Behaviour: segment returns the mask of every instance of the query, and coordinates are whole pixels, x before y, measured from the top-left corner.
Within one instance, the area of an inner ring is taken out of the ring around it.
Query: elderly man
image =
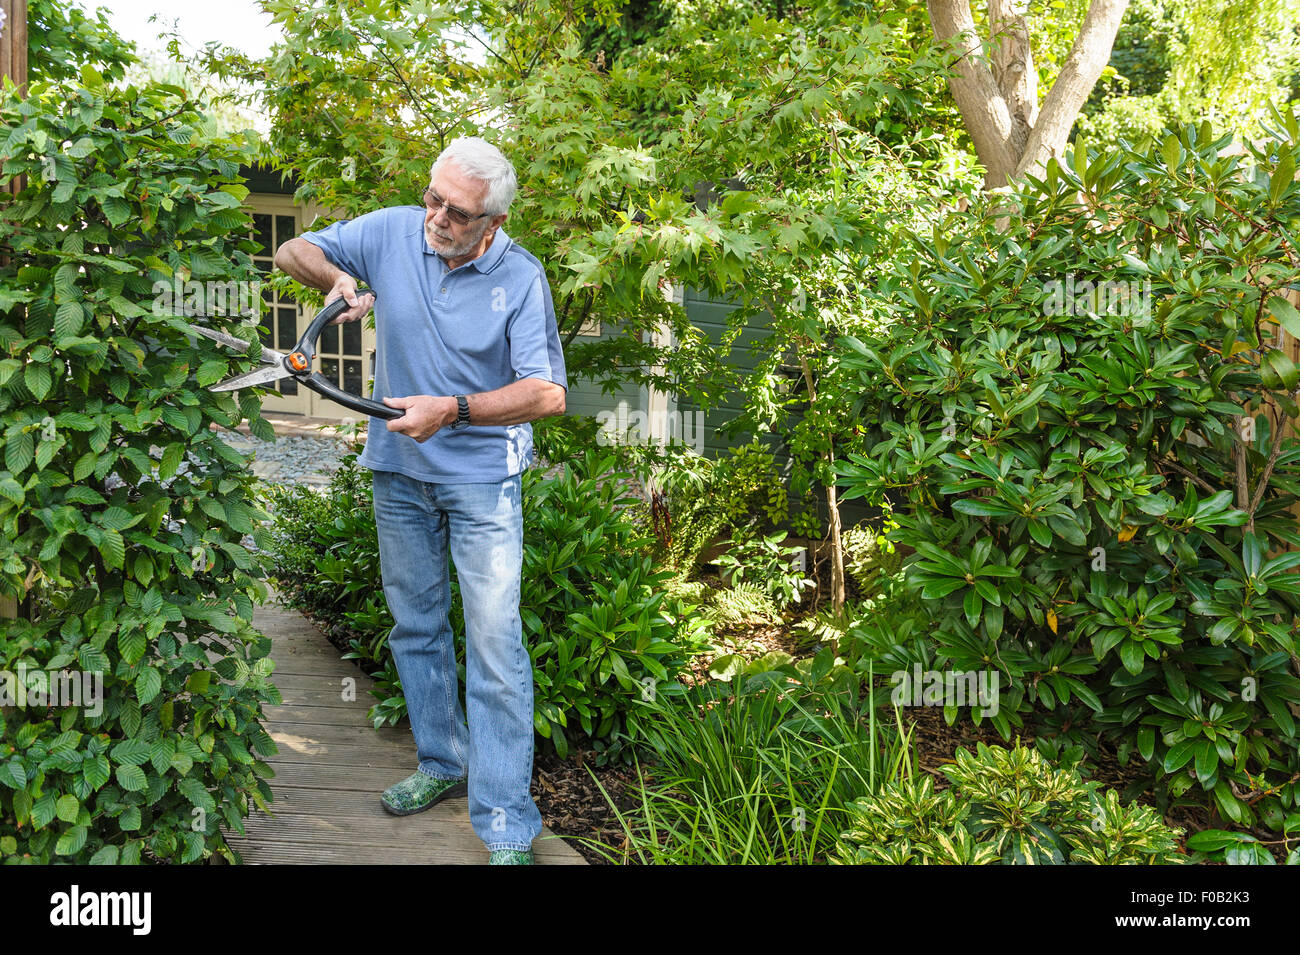
[[[342,295],[352,307],[336,321],[355,321],[375,307],[377,338],[375,393],[405,416],[385,422],[373,417],[360,463],[372,470],[384,592],[395,623],[388,640],[400,675],[418,755],[418,770],[385,791],[380,801],[390,813],[418,813],[451,796],[468,795],[471,824],[490,852],[490,864],[529,864],[542,820],[530,793],[533,752],[533,681],[519,614],[522,543],[521,473],[532,462],[531,420],[564,412],[567,378],[550,291],[542,265],[501,230],[516,189],[515,171],[504,155],[481,138],[452,141],[432,165],[422,207],[387,207],[289,241],[276,252],[275,264],[302,283],[328,291],[327,303]],[[461,708],[449,608],[448,548],[456,567],[463,602],[466,639],[466,727]],[[357,277],[378,296],[357,295]]]

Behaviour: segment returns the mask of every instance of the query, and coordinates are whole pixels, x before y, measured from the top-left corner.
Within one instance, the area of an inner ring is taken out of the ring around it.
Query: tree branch
[[[1286,429],[1286,418],[1279,413],[1275,422],[1270,418],[1273,428],[1272,443],[1269,456],[1250,503],[1248,512],[1250,516],[1246,529],[1250,533],[1254,528],[1254,515],[1261,502],[1279,456]]]
[[[986,171],[985,187],[1003,186],[1014,172],[1020,152],[1015,145],[1015,120],[984,55],[967,0],[927,0],[927,8],[935,37],[941,43],[949,44],[958,55],[954,65],[956,73],[948,78],[948,85],[976,149],[977,154]]]
[[[1129,0],[1093,0],[1066,61],[1048,93],[1014,172],[1016,178],[1041,170],[1049,157],[1062,155],[1069,133],[1079,112],[1108,62],[1118,29]]]

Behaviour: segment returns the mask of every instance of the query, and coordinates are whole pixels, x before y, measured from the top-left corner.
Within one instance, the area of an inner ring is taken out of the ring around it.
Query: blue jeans
[[[437,484],[420,481],[396,472],[373,471],[373,487],[384,593],[395,623],[388,638],[402,684],[421,772],[440,779],[467,779],[470,822],[488,849],[528,850],[543,824],[530,792],[533,756],[533,676],[519,614],[523,525],[520,475],[498,483]],[[450,600],[448,548],[457,571],[464,612],[466,639],[466,701],[468,728],[460,705],[453,635],[448,619]]]

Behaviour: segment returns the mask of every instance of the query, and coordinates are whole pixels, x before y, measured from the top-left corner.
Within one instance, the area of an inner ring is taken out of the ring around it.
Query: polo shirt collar
[[[488,250],[476,259],[467,264],[483,274],[490,273],[501,261],[512,242],[510,238],[500,227],[494,236],[493,241]],[[447,263],[445,259],[430,246],[422,228],[420,233],[425,253],[437,256],[445,267]]]

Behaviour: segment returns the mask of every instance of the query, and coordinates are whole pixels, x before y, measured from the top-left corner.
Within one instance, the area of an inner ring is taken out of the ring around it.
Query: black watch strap
[[[455,396],[458,406],[458,417],[455,425],[458,429],[469,425],[470,421],[469,408],[467,398],[461,394]]]

